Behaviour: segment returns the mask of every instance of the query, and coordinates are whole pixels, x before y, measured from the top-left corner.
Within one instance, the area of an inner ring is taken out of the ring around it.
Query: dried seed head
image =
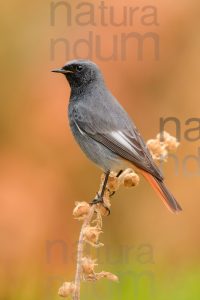
[[[180,144],[181,143],[177,142],[177,139],[173,137],[172,137],[166,141],[167,147],[167,149],[171,152],[177,151],[176,150]]]
[[[166,146],[161,142],[157,139],[152,139],[147,141],[147,146],[154,160],[162,160],[166,157],[168,153],[166,149]]]
[[[104,204],[99,203],[98,205],[97,203],[97,209],[101,216],[105,216],[104,217],[109,215],[109,209],[111,205],[110,202],[109,198],[106,198],[106,200],[104,196]]]
[[[180,144],[175,137],[171,136],[170,134],[165,131],[163,133],[159,133],[156,138],[161,141],[166,145],[168,151],[172,151],[172,152],[176,150]]]
[[[71,295],[73,295],[73,294],[75,291],[75,284],[72,282],[64,282],[62,286],[59,288],[58,295],[62,297],[67,297]]]
[[[119,181],[117,177],[116,178],[116,174],[112,173],[111,174],[109,177],[107,186],[110,192],[110,193],[115,192],[118,190],[119,186]]]
[[[103,271],[99,273],[95,273],[95,277],[97,281],[98,280],[104,278],[105,278],[112,281],[117,282],[119,281],[118,277],[116,275],[109,272],[107,272]]]
[[[73,211],[73,216],[77,219],[81,219],[85,218],[85,216],[89,213],[90,207],[90,205],[86,202],[76,202],[75,205],[76,205]]]
[[[99,228],[95,226],[96,227],[92,226],[87,226],[84,231],[84,237],[85,241],[86,241],[93,244],[97,244],[99,239],[99,236],[102,232]]]
[[[86,275],[92,274],[94,273],[94,269],[96,265],[97,267],[96,260],[94,260],[88,257],[83,257],[82,260],[81,264],[82,266],[82,270],[85,276]]]
[[[139,174],[134,173],[136,172],[132,172],[130,173],[125,175],[124,178],[123,182],[124,186],[129,188],[130,187],[137,186],[139,183],[140,179],[138,175]]]

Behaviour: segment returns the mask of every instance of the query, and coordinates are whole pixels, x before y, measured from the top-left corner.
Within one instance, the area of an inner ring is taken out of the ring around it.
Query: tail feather
[[[156,192],[157,192],[161,199],[169,210],[174,213],[177,213],[181,211],[182,209],[181,207],[169,190],[168,190],[163,181],[160,180],[154,177],[150,174],[144,171],[142,171],[143,176],[147,179]]]

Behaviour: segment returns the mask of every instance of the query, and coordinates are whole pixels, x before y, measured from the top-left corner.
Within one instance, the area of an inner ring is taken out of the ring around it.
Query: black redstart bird
[[[140,171],[158,194],[170,211],[175,212],[181,211],[181,207],[167,188],[164,183],[162,173],[154,162],[150,153],[146,145],[136,127],[126,112],[107,88],[104,82],[103,76],[97,65],[91,61],[87,60],[75,60],[68,62],[63,68],[52,70],[55,72],[64,74],[69,83],[71,88],[71,92],[68,110],[69,123],[73,134],[77,142],[87,157],[103,169],[106,174],[101,194],[92,203],[103,202],[103,197],[110,171],[120,172],[126,169],[131,163],[137,171]]]

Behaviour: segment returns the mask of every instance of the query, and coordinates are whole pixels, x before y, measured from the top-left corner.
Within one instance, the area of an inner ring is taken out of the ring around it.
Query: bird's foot
[[[94,198],[90,203],[90,204],[94,204],[103,203],[103,197],[97,193],[96,198],[95,196],[95,200]]]
[[[90,205],[93,205],[100,204],[106,209],[107,213],[107,215],[110,215],[110,210],[105,204],[103,200],[103,196],[102,198],[98,193],[96,197],[94,198],[96,199],[93,199],[90,203]]]

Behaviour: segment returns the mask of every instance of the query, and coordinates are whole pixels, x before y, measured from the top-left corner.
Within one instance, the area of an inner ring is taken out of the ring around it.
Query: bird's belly
[[[124,169],[128,166],[127,162],[114,153],[102,144],[98,142],[97,142],[86,134],[81,132],[80,131],[77,127],[73,122],[70,126],[75,139],[84,153],[85,153],[87,157],[105,171],[111,170],[117,172]]]

